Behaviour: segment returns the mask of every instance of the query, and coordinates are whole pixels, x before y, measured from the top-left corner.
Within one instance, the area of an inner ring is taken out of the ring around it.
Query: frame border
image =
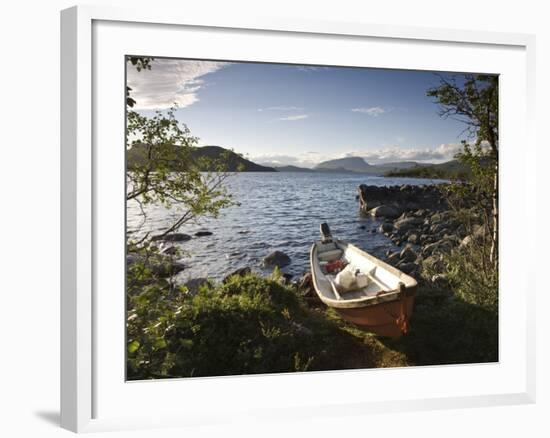
[[[212,28],[355,36],[362,37],[512,46],[526,50],[527,94],[527,141],[536,147],[534,129],[535,80],[535,35],[452,29],[385,25],[356,22],[313,21],[305,19],[267,17],[234,19],[229,23],[223,18],[156,8],[141,10],[100,6],[75,6],[61,11],[61,212],[61,397],[61,427],[76,432],[183,425],[182,418],[136,422],[94,419],[94,397],[93,278],[93,265],[94,195],[92,188],[93,157],[92,152],[92,22],[97,20]],[[536,277],[533,268],[527,296],[527,359],[526,393],[446,398],[434,400],[363,403],[346,407],[347,415],[365,412],[397,412],[405,410],[426,410],[534,403],[536,374],[535,363],[535,311]],[[337,414],[339,410],[327,404],[318,414]],[[535,181],[534,172],[530,177]]]

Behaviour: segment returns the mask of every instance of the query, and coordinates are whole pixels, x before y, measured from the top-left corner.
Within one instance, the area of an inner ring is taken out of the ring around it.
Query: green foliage
[[[202,287],[194,297],[181,288],[176,293],[165,284],[155,283],[143,288],[142,292],[130,298],[128,308],[128,379],[227,375],[337,369],[374,366],[368,347],[353,335],[340,329],[338,323],[304,306],[295,290],[280,283],[277,274],[267,279],[250,274],[243,277],[233,276],[224,283]]]
[[[415,167],[404,169],[396,169],[385,173],[385,176],[390,177],[406,177],[432,179],[442,179],[464,181],[469,179],[470,175],[469,168],[462,166],[450,166],[434,165],[426,166],[420,165]]]
[[[449,77],[440,76],[440,85],[427,91],[428,96],[434,98],[440,107],[440,115],[445,118],[449,117],[462,121],[466,126],[466,132],[479,144],[486,140],[496,156],[498,149],[498,76],[494,75],[472,74],[456,75]]]
[[[224,171],[226,167],[225,158],[223,154],[217,159],[204,158],[199,162],[191,158],[197,139],[190,135],[188,127],[176,120],[174,107],[165,112],[158,112],[152,117],[144,116],[134,111],[128,111],[128,120],[127,135],[129,148],[140,147],[141,155],[140,160],[135,160],[127,172],[127,200],[138,202],[141,207],[148,204],[160,205],[178,212],[178,217],[163,234],[167,234],[176,230],[185,223],[204,216],[217,217],[221,209],[234,204],[233,200],[224,183],[231,174]],[[209,172],[200,172],[205,165],[204,160],[208,160]],[[145,222],[145,212],[142,207]]]

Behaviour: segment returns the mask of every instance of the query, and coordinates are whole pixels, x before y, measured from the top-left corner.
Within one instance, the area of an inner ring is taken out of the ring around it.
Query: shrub
[[[140,379],[174,377],[210,376],[353,368],[360,362],[365,366],[369,366],[366,350],[362,342],[350,334],[339,329],[336,323],[304,307],[295,291],[290,287],[282,285],[277,277],[261,278],[252,273],[243,277],[233,276],[224,283],[212,286],[204,285],[195,296],[189,296],[183,287],[177,296],[165,284],[155,283],[144,288],[142,293],[130,299],[128,314],[128,347],[127,366],[129,379]],[[164,300],[163,306],[157,303]]]

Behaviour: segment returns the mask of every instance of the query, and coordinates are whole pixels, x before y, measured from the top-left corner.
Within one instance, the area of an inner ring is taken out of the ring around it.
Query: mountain
[[[315,170],[342,170],[350,172],[371,173],[376,173],[376,168],[367,163],[363,158],[359,157],[347,157],[345,158],[335,159],[322,162],[315,166]]]
[[[380,169],[384,168],[385,169],[406,169],[416,167],[420,165],[418,162],[412,161],[404,161],[400,162],[396,162],[382,163],[374,166]],[[422,164],[422,165],[427,166],[429,166],[433,164],[431,163]]]
[[[219,146],[204,146],[202,147],[195,148],[191,155],[196,160],[204,158],[215,160],[224,157],[228,166],[227,171],[262,172],[275,172],[275,168],[260,165],[249,160],[228,149],[223,148]],[[200,169],[203,170],[214,170],[212,169]]]
[[[239,171],[246,172],[275,172],[276,170],[270,167],[262,166],[244,158],[231,150],[223,148],[219,146],[204,146],[202,147],[196,147],[192,149],[190,156],[185,158],[192,164],[196,165],[201,171],[211,171],[216,170],[211,160],[223,159],[226,166],[223,171],[235,172]],[[145,164],[147,150],[146,146],[142,144],[138,144],[127,150],[127,167],[130,169],[135,166]],[[179,155],[178,146],[171,146],[173,153],[167,150],[167,155],[173,155],[174,165],[168,167],[175,167],[175,161]]]
[[[315,172],[315,170],[310,168],[305,168],[291,165],[287,165],[285,166],[273,166],[274,169],[279,172]]]

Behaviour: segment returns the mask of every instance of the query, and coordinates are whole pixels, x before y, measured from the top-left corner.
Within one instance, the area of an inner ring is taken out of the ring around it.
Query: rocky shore
[[[459,245],[467,245],[481,235],[483,230],[478,225],[472,236],[458,218],[456,210],[451,210],[445,194],[446,185],[433,185],[417,186],[407,185],[383,187],[360,185],[358,189],[358,198],[362,213],[384,220],[378,230],[389,238],[400,249],[396,251],[387,250],[386,261],[402,271],[415,277],[420,277],[424,268],[428,267],[432,271],[440,271],[443,255]],[[463,209],[469,208],[467,200],[464,200]]]
[[[359,185],[357,197],[362,214],[383,221],[375,231],[389,237],[393,244],[385,253],[385,262],[416,278],[420,283],[425,282],[436,283],[445,278],[443,262],[444,255],[461,245],[468,245],[482,237],[484,230],[479,224],[474,224],[469,232],[459,219],[456,209],[452,210],[445,195],[446,185],[429,185],[421,186],[405,185],[381,187],[377,186]],[[315,298],[311,287],[311,276],[306,272],[296,284],[306,297]],[[464,199],[463,211],[470,208],[468,201]]]
[[[362,184],[357,189],[357,199],[362,213],[381,224],[376,229],[364,227],[365,232],[375,232],[383,234],[392,242],[385,253],[385,261],[421,281],[437,281],[443,270],[443,256],[459,245],[468,245],[483,235],[483,230],[474,224],[469,232],[457,217],[456,210],[451,210],[445,194],[446,185],[425,185],[371,186]],[[174,244],[188,241],[193,238],[207,238],[213,232],[202,230],[193,236],[181,233],[174,233],[152,238],[159,243],[159,253],[145,259],[137,254],[128,254],[127,259],[129,267],[138,262],[144,262],[153,273],[160,277],[169,277],[187,268],[179,259],[180,251]],[[292,262],[289,256],[280,250],[265,254],[262,265],[267,268],[283,268]],[[283,281],[288,284],[292,283],[300,290],[310,293],[310,276],[308,272],[299,277],[293,277],[283,273]],[[189,290],[194,291],[207,280],[203,277],[188,281]],[[233,275],[245,275],[251,271],[251,267],[245,266],[226,276],[223,282]],[[465,200],[463,208],[469,208]]]

